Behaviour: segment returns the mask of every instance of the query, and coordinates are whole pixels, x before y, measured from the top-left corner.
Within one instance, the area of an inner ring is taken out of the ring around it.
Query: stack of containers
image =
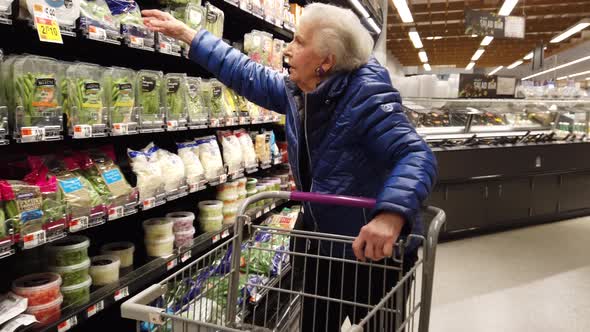
[[[253,178],[248,178],[246,184],[247,197],[250,197],[258,193],[257,188],[257,183],[258,183],[257,179]],[[249,205],[247,209],[251,209],[256,207],[256,203],[253,203]]]
[[[174,212],[166,214],[166,217],[172,220],[173,224],[173,228],[175,240],[175,244],[177,248],[191,246],[193,242],[193,237],[195,233],[195,229],[193,225],[195,218],[194,213],[190,212]]]
[[[268,191],[268,187],[266,183],[262,182],[258,182],[257,186],[256,184],[256,189],[257,193],[260,193]],[[257,207],[261,207],[265,205],[266,204],[266,200],[260,200],[254,204]]]
[[[114,243],[110,243],[105,245],[101,247],[101,254],[106,255],[113,255],[119,257],[120,261],[120,268],[122,269],[132,267],[133,263],[135,247],[132,242],[116,242]]]
[[[64,307],[74,303],[87,303],[90,299],[90,287],[92,284],[92,279],[89,274],[89,270],[91,262],[88,256],[88,249],[90,245],[89,239],[84,236],[70,236],[59,241],[53,243],[47,247],[48,259],[48,267],[49,271],[60,275],[62,281],[61,288],[61,292],[63,295],[63,305]]]
[[[247,179],[245,178],[241,178],[237,180],[238,184],[237,190],[238,196],[238,200],[237,207],[239,208],[247,196],[247,188],[246,190]]]
[[[223,218],[223,202],[218,200],[210,200],[206,201],[198,202],[199,212],[199,223],[203,232],[212,232],[221,230],[222,226]]]
[[[58,274],[54,273],[39,273],[24,276],[14,281],[12,285],[12,292],[21,297],[27,298],[28,302],[27,313],[35,316],[40,325],[45,325],[59,319],[61,315],[61,305],[63,301],[63,297],[60,291],[60,287],[62,280]]]
[[[170,218],[152,218],[144,221],[143,224],[145,235],[144,239],[148,256],[153,257],[165,257],[173,254],[174,243],[173,222]]]
[[[222,211],[223,215],[223,224],[232,224],[235,222],[237,214],[238,202],[239,195],[238,194],[238,181],[232,181],[226,183],[222,185],[217,186],[218,190],[217,195],[217,199],[223,202],[223,207]]]
[[[121,263],[120,258],[114,255],[101,255],[99,256],[95,256],[91,258],[90,274],[92,277],[93,285],[98,286],[102,286],[119,281],[119,271]]]

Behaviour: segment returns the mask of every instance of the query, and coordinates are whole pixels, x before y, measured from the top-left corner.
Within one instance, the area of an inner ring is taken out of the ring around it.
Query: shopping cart
[[[396,244],[393,257],[379,262],[359,261],[352,255],[353,237],[285,229],[280,227],[252,225],[249,217],[243,214],[247,206],[260,200],[283,199],[371,209],[376,204],[374,199],[296,192],[264,192],[248,198],[241,205],[232,236],[215,248],[161,282],[148,288],[121,305],[122,317],[138,321],[138,331],[194,332],[231,331],[279,331],[283,332],[310,331],[344,331],[349,332],[372,331],[428,331],[436,248],[439,233],[445,220],[445,212],[433,206],[425,210],[433,216],[426,237],[412,235]],[[414,258],[405,250],[418,240],[423,245],[421,257]],[[251,235],[247,240],[244,233]]]

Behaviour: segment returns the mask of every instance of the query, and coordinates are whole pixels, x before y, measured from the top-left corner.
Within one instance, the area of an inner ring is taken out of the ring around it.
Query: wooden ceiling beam
[[[413,15],[427,12],[452,11],[463,10],[467,8],[475,10],[487,10],[492,11],[499,10],[501,3],[500,1],[496,6],[484,3],[484,1],[468,3],[465,1],[453,1],[447,3],[443,2],[431,3],[430,8],[425,4],[413,4],[410,9]],[[524,9],[525,13],[529,10],[534,10],[534,8],[545,7],[556,7],[556,0],[529,0],[524,3],[519,2],[513,11],[511,15],[520,15]],[[587,1],[583,0],[560,0],[557,5],[578,5],[587,4]],[[392,12],[398,13],[394,8]]]

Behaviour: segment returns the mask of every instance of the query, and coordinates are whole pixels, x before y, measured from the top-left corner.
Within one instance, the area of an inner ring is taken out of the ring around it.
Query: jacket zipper
[[[310,192],[313,192],[314,180],[312,166],[313,164],[308,142],[307,121],[307,111],[308,113],[307,104],[308,106],[307,99],[307,92],[304,95],[304,128],[305,144],[308,157],[308,162],[309,174],[311,177],[311,181]],[[311,203],[308,204],[310,214],[314,223],[314,230],[317,231],[319,230],[318,224],[315,218],[312,210]],[[301,178],[301,173],[300,176]]]

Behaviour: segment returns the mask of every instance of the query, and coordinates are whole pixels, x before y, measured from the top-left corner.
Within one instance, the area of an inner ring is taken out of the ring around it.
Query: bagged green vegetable
[[[120,22],[114,18],[107,4],[104,0],[80,0],[80,7],[81,11],[80,16],[80,28],[88,37],[92,39],[112,41],[115,42],[120,38]]]
[[[186,127],[187,121],[187,87],[186,74],[179,74],[172,73],[164,75],[164,80],[165,84],[164,89],[165,98],[164,99],[167,113],[166,114],[168,129],[177,129],[182,127]]]
[[[130,197],[133,191],[131,186],[127,182],[120,169],[106,154],[98,150],[93,150],[86,154],[82,155],[83,160],[81,166],[85,176],[92,184],[94,188],[101,196],[107,205],[117,206],[121,206],[129,203]]]
[[[224,12],[220,9],[209,3],[206,3],[206,12],[205,29],[207,30],[219,38],[223,38],[224,16]]]
[[[163,77],[163,73],[158,71],[140,70],[137,75],[137,79],[136,84],[137,88],[136,103],[143,108],[140,114],[141,128],[154,128],[161,127],[165,124],[164,119],[165,114],[163,113],[161,97],[161,88]]]
[[[70,131],[75,138],[89,137],[105,133],[108,117],[105,106],[105,99],[106,89],[103,80],[103,70],[99,65],[78,63],[68,67],[66,74],[68,81],[68,98],[70,106],[72,109],[70,113],[71,120]]]
[[[43,224],[63,220],[66,218],[66,205],[57,184],[57,178],[54,176],[49,176],[47,167],[43,163],[43,159],[31,155],[27,160],[32,171],[23,179],[29,184],[39,186],[43,201],[42,205],[43,217]]]
[[[27,234],[41,230],[43,226],[42,196],[39,186],[34,185],[30,185],[26,182],[14,180],[0,180],[0,188],[1,196],[4,203],[4,208],[6,213],[6,217],[12,219],[13,226],[16,234]]]
[[[0,238],[4,238],[7,234],[6,227],[6,217],[2,204],[1,204],[0,204]],[[0,199],[0,203],[1,203],[1,201]]]
[[[211,90],[209,102],[210,117],[215,118],[220,118],[224,117],[225,113],[223,102],[223,93],[224,85],[217,80],[211,79],[209,83],[210,85],[210,92]]]
[[[186,81],[187,83],[187,94],[188,114],[189,124],[193,124],[197,125],[206,124],[208,120],[208,113],[203,102],[203,98],[200,90],[203,86],[201,78],[193,77],[187,77]]]
[[[227,117],[235,117],[237,116],[238,106],[237,95],[228,87],[224,87],[223,92],[223,105],[224,115]]]
[[[103,81],[105,82],[107,94],[108,94],[106,99],[110,112],[109,120],[111,128],[112,134],[126,134],[129,130],[129,124],[137,125],[138,117],[135,107],[136,89],[136,73],[131,69],[116,67],[112,67],[104,71]]]

